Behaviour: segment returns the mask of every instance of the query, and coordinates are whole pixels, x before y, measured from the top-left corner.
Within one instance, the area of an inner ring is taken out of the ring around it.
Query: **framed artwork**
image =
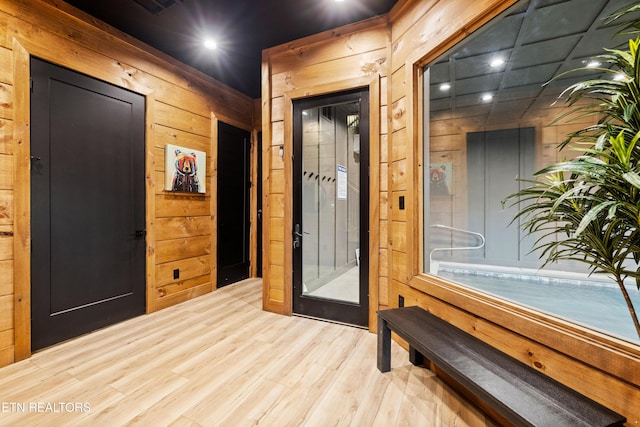
[[[452,187],[452,163],[431,163],[429,167],[430,187],[430,194],[433,196],[448,196],[453,194]]]
[[[197,193],[204,194],[206,191],[206,154],[205,152],[169,144],[165,145],[165,190],[175,192]]]

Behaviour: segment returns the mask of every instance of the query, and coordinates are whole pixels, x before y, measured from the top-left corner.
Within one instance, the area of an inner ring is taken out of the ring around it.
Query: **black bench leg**
[[[412,364],[416,366],[424,366],[425,364],[425,360],[423,355],[412,346],[410,344],[409,349],[409,359]]]
[[[390,372],[391,358],[390,352],[391,344],[391,332],[387,325],[386,321],[378,317],[377,346],[377,366],[380,372]]]

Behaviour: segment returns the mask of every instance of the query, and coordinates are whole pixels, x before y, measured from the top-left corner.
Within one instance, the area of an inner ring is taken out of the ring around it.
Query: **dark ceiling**
[[[84,0],[65,0],[70,4],[155,48],[253,98],[260,98],[261,68],[261,51],[266,48],[389,12],[397,0],[291,0],[112,0],[106,1]],[[208,50],[202,45],[205,37],[214,37],[218,43],[218,49]]]

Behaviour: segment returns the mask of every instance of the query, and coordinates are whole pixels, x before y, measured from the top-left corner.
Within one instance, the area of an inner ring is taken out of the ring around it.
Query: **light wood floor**
[[[463,401],[427,369],[414,367],[408,361],[407,352],[394,343],[391,373],[381,374],[376,367],[376,336],[364,330],[310,319],[277,315],[261,311],[261,281],[255,279],[229,286],[212,293],[150,315],[139,317],[38,352],[29,359],[0,369],[0,426],[112,426],[127,425],[156,426],[378,426],[493,426],[480,412]]]

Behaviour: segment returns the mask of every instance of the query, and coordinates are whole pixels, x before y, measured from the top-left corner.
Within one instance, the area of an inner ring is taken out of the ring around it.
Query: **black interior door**
[[[293,313],[361,326],[368,326],[369,294],[368,273],[369,219],[369,100],[367,91],[363,90],[305,99],[294,102],[293,211]]]
[[[31,102],[31,143],[32,165],[31,177],[32,287],[32,349],[36,350],[145,312],[145,146],[144,97],[114,86],[34,58],[31,62],[32,87]]]
[[[217,225],[217,288],[245,279],[249,277],[250,201],[250,133],[219,121],[218,134],[217,209],[218,220]]]
[[[262,236],[263,232],[262,225],[262,162],[263,159],[262,154],[262,132],[258,132],[257,151],[257,184],[256,182],[257,190],[257,207],[256,242],[257,246],[256,257],[256,269],[258,277],[262,277],[262,267],[263,263],[262,250]]]

